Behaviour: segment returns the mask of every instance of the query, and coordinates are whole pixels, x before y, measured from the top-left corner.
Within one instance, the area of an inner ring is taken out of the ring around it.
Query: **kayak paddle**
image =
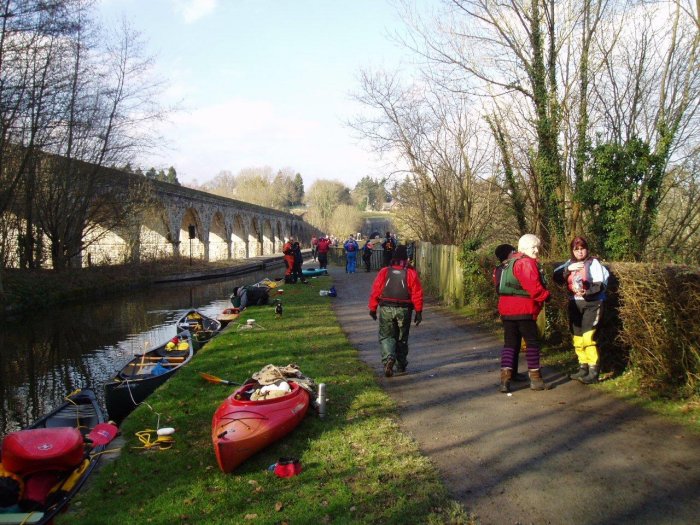
[[[209,382],[217,384],[234,385],[239,386],[243,384],[223,379],[213,375],[199,371],[199,375]]]

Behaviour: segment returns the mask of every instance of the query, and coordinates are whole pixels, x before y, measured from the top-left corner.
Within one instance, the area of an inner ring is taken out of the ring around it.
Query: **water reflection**
[[[232,279],[212,281],[162,284],[124,297],[42,311],[34,317],[5,321],[0,334],[0,436],[27,425],[60,403],[66,394],[80,387],[93,386],[103,406],[103,384],[134,355],[159,345],[176,334],[174,322],[189,308],[197,308],[207,315],[215,316],[230,304],[228,298],[234,286],[257,281],[265,277],[272,277],[269,271],[254,273]]]

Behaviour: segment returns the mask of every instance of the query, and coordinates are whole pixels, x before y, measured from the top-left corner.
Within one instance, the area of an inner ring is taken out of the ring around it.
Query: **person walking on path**
[[[295,239],[292,235],[284,245],[282,250],[284,255],[285,268],[286,266],[285,275],[285,283],[291,283],[294,264],[294,257],[293,246]]]
[[[596,257],[590,256],[586,239],[579,236],[573,239],[570,245],[572,257],[554,270],[554,280],[559,284],[566,285],[569,291],[568,312],[570,330],[572,334],[574,348],[579,364],[579,371],[569,376],[587,385],[598,381],[599,369],[599,356],[596,340],[596,333],[602,319],[603,303],[606,298],[605,288],[609,273]]]
[[[371,260],[373,252],[373,245],[368,238],[362,248],[362,259],[366,268],[366,272],[370,272]]]
[[[330,249],[331,243],[327,236],[323,236],[318,242],[317,254],[318,258],[319,266],[322,269],[327,268],[328,260],[328,253]]]
[[[348,239],[344,244],[344,249],[346,253],[346,273],[355,273],[356,268],[357,254],[359,250],[359,245],[351,234]]]
[[[504,393],[510,392],[510,383],[512,379],[516,349],[521,345],[521,337],[526,340],[526,357],[531,390],[543,390],[547,389],[540,372],[540,346],[536,320],[545,303],[550,297],[550,293],[545,287],[543,275],[536,258],[539,252],[540,241],[535,235],[527,234],[519,238],[518,251],[510,256],[500,275],[498,309],[504,329],[504,344],[501,354],[500,391]]]
[[[417,271],[407,264],[406,246],[401,245],[396,248],[389,266],[381,269],[372,286],[368,305],[371,317],[376,321],[379,316],[379,342],[385,377],[392,377],[394,373],[394,367],[396,363],[398,373],[403,374],[407,369],[408,340],[412,315],[415,310],[414,322],[417,327],[422,322],[423,298],[423,290]]]
[[[395,241],[390,232],[386,232],[385,240],[380,244],[383,250],[383,267],[387,267],[390,265],[391,261],[394,256],[393,253],[397,246]]]
[[[316,262],[317,258],[318,238],[314,234],[311,239],[311,251],[312,257],[314,262]]]

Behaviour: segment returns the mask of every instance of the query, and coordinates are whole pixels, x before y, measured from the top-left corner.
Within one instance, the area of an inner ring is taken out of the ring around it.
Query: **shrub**
[[[700,319],[697,315],[697,308],[700,303],[700,275],[697,270],[682,266],[666,266],[647,264],[621,263],[616,265],[616,272],[620,281],[620,313],[622,320],[621,340],[630,350],[630,361],[641,373],[641,386],[648,393],[652,392],[671,397],[689,397],[700,393],[700,348],[698,342],[700,331]]]

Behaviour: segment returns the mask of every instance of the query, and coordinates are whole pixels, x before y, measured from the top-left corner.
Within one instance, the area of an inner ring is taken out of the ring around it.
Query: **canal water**
[[[92,387],[104,407],[103,385],[127,362],[134,356],[162,344],[176,334],[175,322],[187,309],[196,308],[212,318],[231,305],[229,299],[233,287],[256,282],[266,277],[275,278],[284,271],[279,269],[261,271],[225,279],[159,284],[145,290],[133,292],[126,296],[44,310],[22,318],[4,320],[0,335],[0,437],[27,425],[63,401],[65,395],[79,388]]]

